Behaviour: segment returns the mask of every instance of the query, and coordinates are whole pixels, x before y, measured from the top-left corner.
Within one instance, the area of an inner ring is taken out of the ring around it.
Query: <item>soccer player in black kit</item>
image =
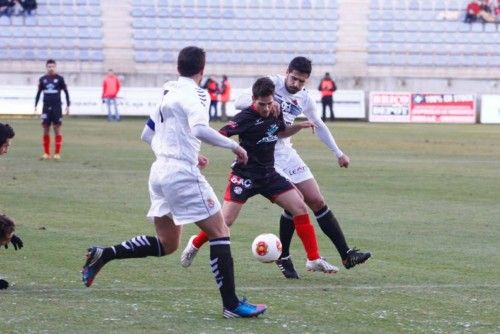
[[[43,91],[43,108],[41,116],[43,131],[43,145],[44,153],[41,159],[46,160],[50,159],[50,127],[52,124],[55,135],[55,152],[53,156],[55,160],[60,160],[60,153],[62,145],[62,136],[61,132],[62,120],[62,104],[60,95],[61,91],[64,91],[66,98],[66,107],[65,111],[67,116],[69,113],[70,99],[66,84],[63,77],[56,73],[56,61],[50,58],[46,63],[47,74],[39,78],[39,83],[35,101],[35,115],[37,112],[37,105],[41,94]]]
[[[255,195],[260,194],[283,208],[292,212],[294,226],[301,240],[307,256],[306,267],[308,271],[318,271],[326,273],[334,273],[339,270],[320,256],[315,232],[308,215],[307,207],[298,191],[291,182],[277,172],[274,167],[274,152],[276,143],[279,137],[288,137],[305,128],[311,128],[314,124],[308,121],[296,123],[292,125],[285,125],[282,115],[276,116],[271,113],[275,88],[274,83],[268,78],[259,78],[252,87],[253,102],[252,106],[240,112],[219,131],[226,136],[238,135],[240,144],[247,151],[248,157],[247,165],[237,162],[233,163],[224,197],[222,212],[225,221],[228,226],[233,224],[247,199]],[[187,267],[191,264],[199,248],[208,238],[202,230],[198,235],[191,238],[181,257],[181,265]]]

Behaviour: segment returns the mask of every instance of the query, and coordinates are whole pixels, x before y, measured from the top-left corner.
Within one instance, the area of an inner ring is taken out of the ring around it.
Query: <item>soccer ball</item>
[[[261,262],[266,263],[274,262],[280,257],[282,250],[282,245],[280,239],[276,235],[269,233],[257,235],[252,244],[252,252],[255,258]]]

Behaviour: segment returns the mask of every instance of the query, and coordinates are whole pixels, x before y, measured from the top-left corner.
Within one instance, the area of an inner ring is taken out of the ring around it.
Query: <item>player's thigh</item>
[[[326,204],[324,198],[321,193],[319,186],[316,180],[313,178],[294,184],[297,188],[304,197],[304,201],[313,211],[317,211],[322,208]]]
[[[229,229],[224,222],[224,220],[221,211],[218,211],[217,213],[209,217],[199,221],[195,223],[199,228],[205,232],[209,240],[218,238],[229,237]]]
[[[294,216],[298,215],[307,214],[307,207],[303,200],[301,195],[296,188],[291,189],[278,195],[274,200],[274,202],[284,209],[291,213]]]
[[[240,212],[243,206],[243,203],[236,202],[224,200],[222,207],[222,214],[225,222],[227,226],[231,226],[235,221],[239,215]]]
[[[175,224],[173,220],[167,216],[161,217],[154,217],[154,223],[157,235],[163,247],[165,254],[170,254],[174,252],[178,249],[180,241],[181,231],[182,233],[182,227]]]

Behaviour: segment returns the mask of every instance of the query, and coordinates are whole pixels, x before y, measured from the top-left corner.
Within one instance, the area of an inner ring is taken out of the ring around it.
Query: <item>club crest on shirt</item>
[[[207,205],[209,208],[213,208],[215,205],[215,201],[213,199],[209,198],[207,201]]]
[[[298,104],[296,99],[291,100],[287,100],[283,97],[277,94],[275,94],[275,99],[280,105],[281,109],[284,114],[290,114],[296,116],[300,115],[302,112],[302,110]]]

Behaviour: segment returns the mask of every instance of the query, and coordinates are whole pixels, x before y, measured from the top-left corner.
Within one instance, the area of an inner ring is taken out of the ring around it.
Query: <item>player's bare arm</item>
[[[283,138],[291,136],[297,133],[301,130],[304,129],[311,128],[314,130],[315,126],[313,122],[309,121],[305,121],[301,122],[298,122],[286,127],[286,129],[278,133],[278,137]]]

